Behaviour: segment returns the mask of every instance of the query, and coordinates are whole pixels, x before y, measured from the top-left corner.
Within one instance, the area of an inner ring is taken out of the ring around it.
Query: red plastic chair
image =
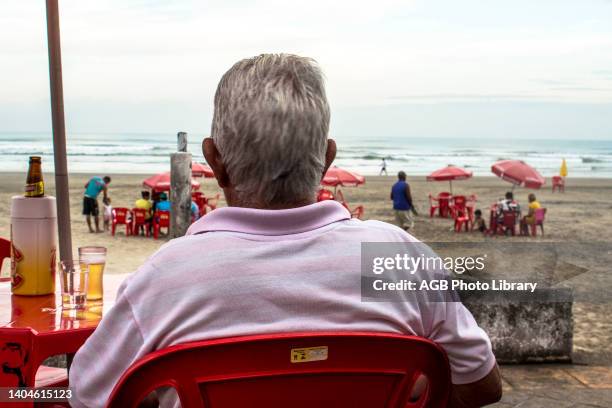
[[[458,215],[459,214],[464,212],[466,208],[467,202],[467,200],[465,196],[461,195],[457,195],[452,197],[452,199],[451,204],[449,208],[451,216],[454,220]]]
[[[330,190],[323,188],[322,188],[318,191],[317,196],[317,202],[319,202],[327,200],[333,200],[335,199],[334,195]]]
[[[513,237],[516,235],[516,222],[517,216],[516,212],[512,211],[503,211],[503,223],[496,223],[496,228],[495,233],[499,234],[504,235],[509,231]]]
[[[316,332],[257,335],[188,343],[153,352],[138,361],[127,370],[116,385],[108,401],[107,408],[133,408],[153,390],[165,386],[175,387],[183,408],[208,407],[248,407],[252,408],[375,407],[399,408],[416,407],[446,407],[450,390],[450,371],[446,353],[438,346],[428,339],[385,333],[337,332]],[[417,401],[409,402],[410,392],[420,374],[429,378],[428,386]]]
[[[470,231],[473,226],[473,213],[464,205],[462,208],[455,210],[454,219],[454,226],[455,232],[460,232],[464,228],[466,232]]]
[[[435,198],[430,195],[430,218],[435,214],[435,210],[437,209],[440,217],[446,218],[449,214],[451,197],[452,197],[450,193],[446,192],[441,192]],[[437,205],[434,204],[435,201]]]
[[[430,192],[429,196],[430,210],[430,218],[434,218],[432,217],[436,214],[435,213],[439,208],[439,204],[437,198],[433,197]]]
[[[139,236],[139,228],[142,227],[144,228],[145,234],[148,238],[151,234],[150,227],[147,218],[147,210],[140,208],[134,208],[131,210],[133,215],[132,228],[132,232],[134,236]]]
[[[170,211],[156,211],[154,217],[154,239],[158,239],[161,228],[167,228],[168,232],[170,227]]]
[[[131,235],[132,231],[132,223],[130,219],[131,213],[129,209],[121,207],[116,207],[118,208],[113,208],[112,213],[112,225],[111,230],[113,237],[115,234],[117,225],[126,225],[126,233],[125,231],[126,236]]]
[[[11,248],[11,243],[8,239],[0,238],[0,282],[8,281],[12,280],[9,272],[9,276],[2,276],[1,271],[2,273],[2,266],[4,259],[9,258],[10,258]]]
[[[18,387],[68,387],[67,369],[51,367],[41,365],[45,359],[55,354],[67,344],[50,344],[46,347],[30,348],[33,335],[31,329],[0,328],[0,364],[2,368],[0,375],[3,386]],[[20,404],[16,402],[12,404],[0,404],[0,406],[39,406],[32,404],[24,403]],[[68,407],[68,404],[53,403],[55,404]]]
[[[564,192],[565,185],[565,181],[563,177],[559,176],[553,176],[552,179],[552,192],[554,193],[556,189],[560,192]]]
[[[548,210],[545,208],[540,208],[535,210],[534,214],[535,220],[534,224],[531,225],[531,235],[536,237],[537,233],[537,226],[540,226],[541,230],[541,234],[544,235],[544,225],[543,227],[546,211]]]

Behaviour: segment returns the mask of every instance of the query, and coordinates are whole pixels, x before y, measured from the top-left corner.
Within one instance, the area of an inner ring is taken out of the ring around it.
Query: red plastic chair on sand
[[[473,226],[473,213],[464,205],[462,208],[455,210],[454,219],[454,226],[455,232],[461,232],[462,228],[467,232],[471,230]]]
[[[466,207],[472,218],[473,220],[474,216],[474,212],[476,207],[477,200],[477,196],[474,194],[472,194],[466,197]]]
[[[170,223],[170,211],[156,211],[154,217],[154,239],[158,239],[161,228],[166,228],[169,233]]]
[[[129,209],[121,207],[116,207],[118,208],[113,208],[112,213],[112,225],[111,230],[113,237],[115,234],[117,225],[126,225],[126,233],[125,231],[126,236],[131,235],[132,229],[132,224],[130,219],[131,213]]]
[[[333,200],[335,199],[334,195],[330,190],[323,188],[322,188],[318,190],[317,195],[317,202],[319,202],[329,200]]]
[[[543,227],[546,211],[548,210],[545,208],[540,208],[535,210],[534,214],[535,220],[534,224],[531,225],[531,235],[536,237],[537,233],[537,226],[540,226],[541,230],[541,234],[544,235],[544,225]]]
[[[2,266],[4,259],[9,258],[10,258],[11,244],[12,243],[8,240],[3,238],[0,238],[0,282],[6,281],[10,281],[11,279],[10,274],[9,272],[9,276],[3,276],[1,272],[2,272]]]
[[[431,194],[429,195],[430,203],[430,217],[434,216],[436,210],[438,210],[439,216],[445,218],[449,215],[450,206],[451,194],[447,192],[440,192],[437,197],[433,197]]]
[[[457,195],[452,197],[452,199],[451,204],[449,208],[451,216],[454,220],[458,215],[459,213],[463,213],[466,209],[467,201],[466,197],[462,195]]]
[[[134,236],[139,236],[139,228],[142,227],[144,228],[145,234],[148,238],[151,235],[150,226],[148,221],[146,217],[147,213],[147,210],[140,208],[132,208],[133,219],[132,228],[132,232]]]
[[[446,354],[438,345],[424,338],[385,333],[336,332],[315,332],[256,335],[196,342],[177,345],[151,353],[133,364],[123,375],[113,389],[106,408],[133,408],[153,390],[163,386],[175,386],[183,408],[216,407],[308,408],[317,407],[385,407],[389,408],[422,407],[447,407],[450,390],[450,371]],[[428,385],[417,401],[410,402],[411,391],[420,374],[428,378]]]
[[[510,232],[512,236],[516,236],[516,222],[517,216],[516,212],[512,211],[503,211],[503,223],[496,223],[496,230],[493,232],[503,235],[507,234],[507,232]]]
[[[560,192],[564,192],[565,185],[565,181],[563,177],[559,176],[553,176],[552,179],[552,192],[554,193],[556,189]]]

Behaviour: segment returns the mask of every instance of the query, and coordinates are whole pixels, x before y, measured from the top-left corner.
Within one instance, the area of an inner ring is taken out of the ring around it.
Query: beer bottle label
[[[28,184],[25,187],[25,196],[28,197],[39,197],[44,195],[44,183],[45,182],[41,181],[40,182]]]

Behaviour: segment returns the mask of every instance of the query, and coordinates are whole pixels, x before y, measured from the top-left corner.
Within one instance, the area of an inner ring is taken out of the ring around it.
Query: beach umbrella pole
[[[59,19],[58,0],[46,0],[48,53],[49,60],[50,92],[52,118],[55,176],[56,197],[57,213],[58,217],[59,255],[60,260],[72,260],[72,247],[68,176],[67,163],[63,95]]]

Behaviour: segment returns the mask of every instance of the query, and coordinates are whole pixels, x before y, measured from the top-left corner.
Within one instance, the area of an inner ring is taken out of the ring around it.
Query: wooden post
[[[69,191],[67,162],[66,155],[66,146],[62,72],[59,19],[58,0],[46,0],[47,18],[47,31],[51,104],[55,169],[56,201],[58,220],[58,230],[60,255],[59,260],[69,260],[73,259],[72,248]]]
[[[177,152],[171,154],[171,199],[172,205],[170,234],[172,238],[184,236],[191,223],[191,167],[192,157],[191,153],[185,152]]]
[[[178,132],[177,135],[177,151],[180,152],[187,152],[188,143],[187,138],[187,133],[185,132]]]

